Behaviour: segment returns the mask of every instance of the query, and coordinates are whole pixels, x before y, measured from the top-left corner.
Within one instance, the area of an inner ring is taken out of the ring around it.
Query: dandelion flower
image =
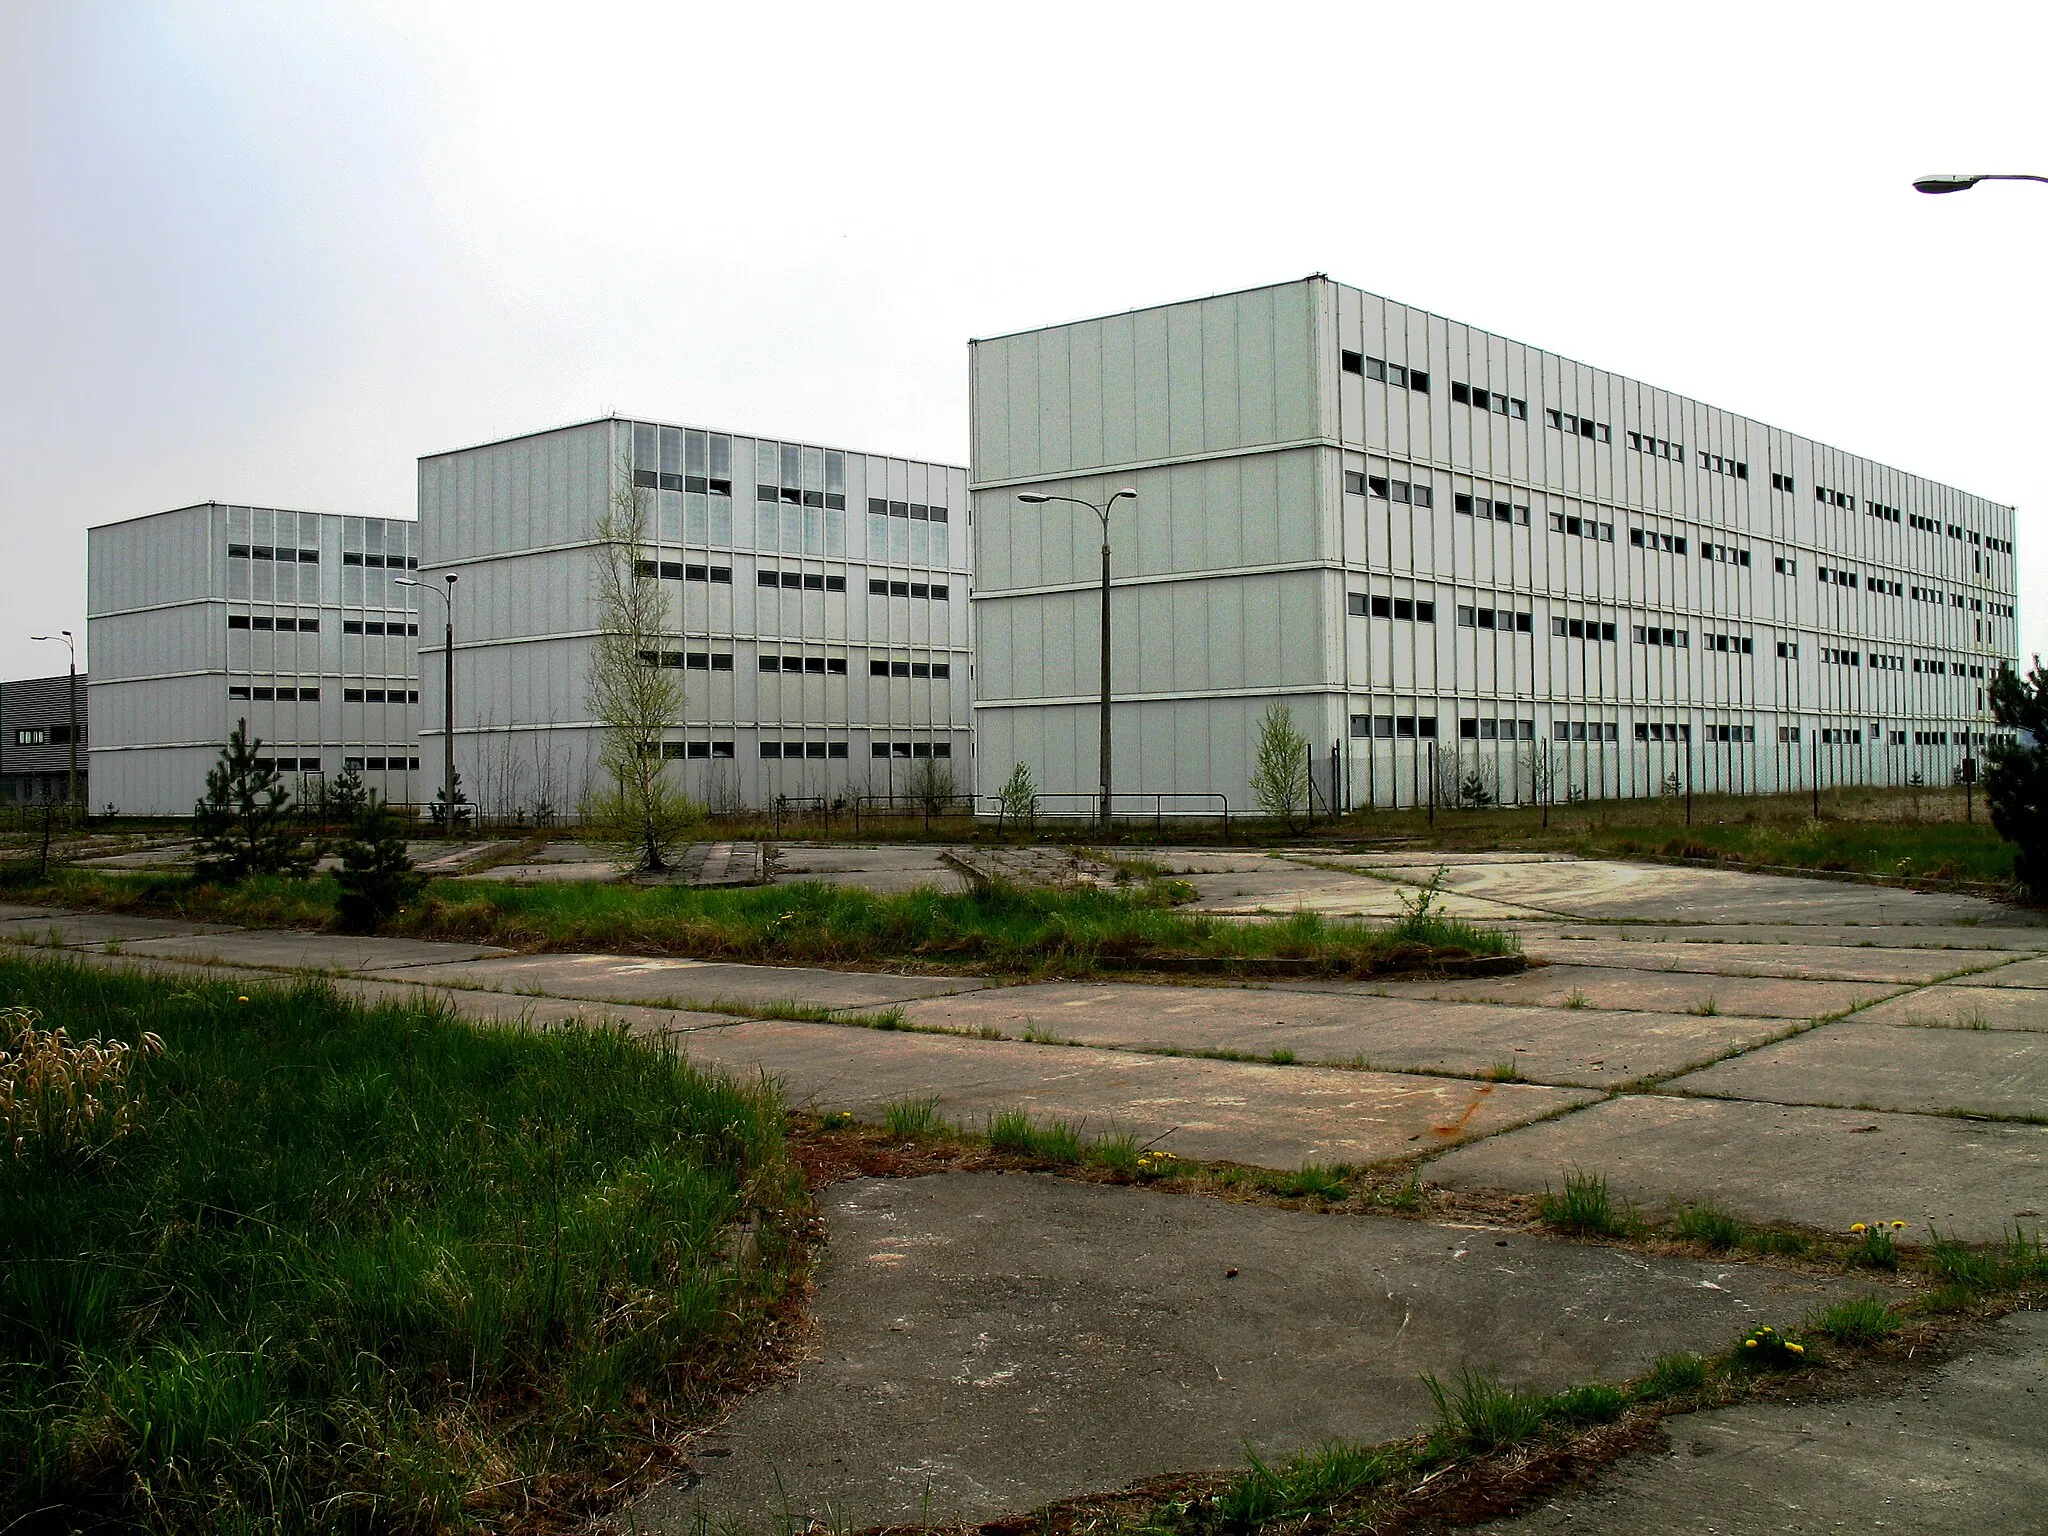
[[[1752,1349],[1756,1348],[1758,1343],[1757,1338],[1752,1338],[1745,1340],[1745,1347]]]
[[[237,1000],[241,1003],[245,1003],[249,1002],[249,998],[245,995],[240,995]]]
[[[1892,1230],[1896,1231],[1905,1229],[1907,1223],[1901,1220],[1895,1220],[1889,1224]]]
[[[1803,1345],[1795,1342],[1788,1342],[1785,1347],[1791,1352],[1800,1354],[1804,1353]]]
[[[1856,1234],[1864,1233],[1867,1229],[1866,1224],[1860,1221],[1851,1224],[1849,1231]]]

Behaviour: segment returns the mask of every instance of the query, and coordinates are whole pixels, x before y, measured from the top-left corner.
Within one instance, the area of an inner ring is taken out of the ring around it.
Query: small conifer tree
[[[312,863],[312,854],[287,815],[291,798],[274,766],[259,756],[264,743],[248,736],[246,720],[239,719],[219,759],[207,774],[206,794],[195,805],[195,872],[199,878],[234,882],[256,874],[303,873]]]
[[[1996,740],[1988,749],[1985,788],[1993,825],[2004,839],[2015,845],[2014,876],[2037,899],[2048,898],[2048,671],[2038,659],[2024,677],[2008,667],[2001,667],[1988,690],[1995,723],[2013,733],[2011,740]]]
[[[410,858],[399,821],[373,793],[366,794],[362,807],[339,845],[340,863],[335,875],[341,891],[336,906],[342,927],[354,931],[368,931],[384,924],[425,887],[425,881]]]
[[[1306,809],[1309,799],[1311,743],[1295,724],[1292,710],[1277,702],[1270,705],[1260,723],[1255,749],[1255,763],[1250,785],[1257,804],[1270,816],[1284,820],[1291,830],[1299,812]]]

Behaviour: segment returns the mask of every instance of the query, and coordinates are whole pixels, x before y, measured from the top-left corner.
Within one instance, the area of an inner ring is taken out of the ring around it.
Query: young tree
[[[433,824],[438,828],[446,828],[449,814],[449,786],[444,785],[436,794],[435,799],[429,804],[429,815]],[[468,797],[463,788],[461,775],[458,771],[453,778],[453,812],[457,829],[467,817],[471,808]]]
[[[602,728],[598,756],[603,778],[592,790],[583,809],[596,837],[625,851],[639,871],[656,872],[666,869],[669,855],[701,819],[702,812],[667,775],[661,749],[666,729],[681,720],[685,695],[672,669],[661,666],[663,643],[668,639],[669,619],[667,593],[643,553],[649,542],[649,494],[635,485],[629,463],[615,469],[612,497],[597,529],[592,571],[599,618],[588,682],[589,707]]]
[[[340,866],[335,875],[341,891],[336,905],[342,926],[352,931],[368,931],[385,923],[426,885],[409,856],[400,822],[372,792],[364,797],[348,831],[339,844]]]
[[[998,792],[998,799],[1004,819],[1008,822],[1028,826],[1034,819],[1038,788],[1029,766],[1021,761],[1014,765],[1012,771]]]
[[[943,814],[957,795],[957,785],[948,762],[928,756],[918,761],[913,770],[908,788],[911,796],[928,815]]]
[[[1260,724],[1250,788],[1260,809],[1294,827],[1298,811],[1306,807],[1309,796],[1310,742],[1295,724],[1292,710],[1277,702],[1269,706]]]
[[[204,879],[238,881],[255,874],[304,873],[314,858],[287,814],[291,798],[274,767],[258,758],[264,743],[248,736],[246,720],[239,720],[217,762],[208,772],[205,795],[195,805],[195,874]]]
[[[1986,754],[1985,788],[1993,825],[2003,838],[2015,845],[2014,875],[2035,898],[2048,898],[2048,671],[2037,658],[2025,678],[2003,666],[1992,681],[1988,696],[1997,725],[2016,734],[2013,740],[1993,742]]]
[[[353,825],[371,801],[371,794],[355,767],[345,767],[343,772],[327,782],[324,791],[326,813],[345,829]]]

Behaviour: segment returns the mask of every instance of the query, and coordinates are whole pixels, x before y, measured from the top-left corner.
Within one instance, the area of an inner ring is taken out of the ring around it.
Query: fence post
[[[1429,827],[1434,828],[1438,791],[1438,745],[1433,739],[1429,746],[1429,784],[1428,817]]]
[[[1819,777],[1819,753],[1820,735],[1818,727],[1815,727],[1811,747],[1812,766],[1811,775],[1813,817],[1817,822],[1820,818]]]

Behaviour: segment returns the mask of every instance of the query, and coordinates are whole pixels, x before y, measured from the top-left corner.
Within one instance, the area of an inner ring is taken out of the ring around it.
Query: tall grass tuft
[[[1540,1220],[1557,1230],[1576,1236],[1625,1236],[1634,1231],[1637,1224],[1632,1211],[1613,1199],[1604,1176],[1572,1170],[1565,1173],[1563,1194],[1553,1194],[1547,1187],[1539,1202]]]
[[[79,969],[58,961],[0,957],[0,1005],[33,1009],[72,1038],[137,1041],[146,1022],[163,1051],[127,1057],[134,1126],[99,1155],[56,1167],[30,1156],[0,1158],[0,1529],[53,1505],[100,1525],[171,1531],[421,1529],[492,1521],[535,1487],[619,1475],[644,1448],[650,1417],[673,1421],[705,1409],[719,1374],[802,1261],[796,1237],[802,1182],[784,1153],[781,1108],[768,1091],[697,1071],[671,1049],[596,1026],[531,1031],[472,1026],[431,1005],[358,1006],[319,984],[260,990]]]

